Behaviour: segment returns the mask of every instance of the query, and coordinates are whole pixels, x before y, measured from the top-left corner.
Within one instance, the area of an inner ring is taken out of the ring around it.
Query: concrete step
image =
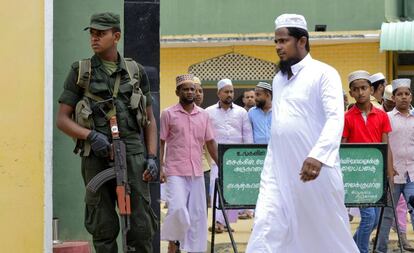
[[[65,241],[65,242],[58,244],[54,244],[53,247],[53,253],[92,253],[91,248],[88,242],[86,241]]]

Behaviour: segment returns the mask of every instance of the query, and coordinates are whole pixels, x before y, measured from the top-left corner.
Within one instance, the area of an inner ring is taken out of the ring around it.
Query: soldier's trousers
[[[148,183],[143,181],[142,177],[145,167],[145,160],[143,154],[127,155],[128,179],[130,183],[131,193],[131,207],[132,213],[130,217],[131,228],[127,235],[127,241],[128,245],[134,247],[137,253],[152,253],[152,239],[155,232],[158,228],[158,223],[157,218],[150,206],[150,196]],[[118,253],[118,248],[116,240],[120,230],[118,215],[116,209],[116,179],[109,181],[102,185],[96,193],[86,190],[85,203],[85,227],[92,236],[96,253]],[[107,159],[98,158],[91,153],[90,156],[82,158],[82,175],[86,185],[96,174],[109,167]]]

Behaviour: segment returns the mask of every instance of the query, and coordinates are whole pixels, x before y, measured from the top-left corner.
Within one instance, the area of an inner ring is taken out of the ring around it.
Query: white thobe
[[[215,141],[219,144],[234,144],[253,143],[253,136],[252,127],[248,117],[247,111],[243,108],[233,103],[230,109],[225,110],[219,106],[219,103],[217,103],[205,109],[209,114],[215,134]],[[210,177],[210,181],[211,203],[213,203],[214,191],[214,186],[215,180],[218,176],[218,166],[212,161]],[[227,213],[230,222],[236,222],[238,217],[238,210],[229,210]],[[221,210],[217,214],[217,221],[224,225],[224,218]]]
[[[339,148],[344,122],[342,87],[340,77],[335,69],[321,62],[314,60],[309,54],[292,68],[293,75],[289,81],[280,71],[273,80],[273,109],[271,134],[261,179],[259,196],[257,201],[254,228],[250,238],[246,252],[251,253],[322,253],[326,252],[345,253],[359,252],[351,236],[348,217],[344,203],[344,191],[339,156]],[[300,173],[304,160],[308,157],[314,158],[322,163],[322,168],[318,177],[314,180],[306,183],[300,180]]]

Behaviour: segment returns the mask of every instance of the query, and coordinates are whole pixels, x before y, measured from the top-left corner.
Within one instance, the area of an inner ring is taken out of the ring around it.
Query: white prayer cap
[[[307,23],[304,17],[304,16],[297,14],[283,14],[279,16],[278,16],[275,21],[275,30],[285,27],[294,27],[303,29],[307,31]]]
[[[370,76],[369,72],[362,70],[358,70],[353,72],[348,75],[348,84],[349,84],[358,79],[364,79],[369,81]]]
[[[382,80],[385,80],[385,76],[381,73],[380,72],[372,75],[371,74],[370,81],[372,83]]]
[[[226,86],[233,86],[232,83],[233,82],[229,79],[224,79],[220,80],[217,84],[217,86],[218,90],[219,90]]]
[[[201,81],[198,77],[194,76],[193,79],[194,84],[198,84],[201,85]]]
[[[383,96],[384,100],[392,100],[392,85],[390,84],[386,86],[384,91],[384,95]]]
[[[258,88],[267,89],[265,90],[272,91],[272,86],[268,83],[264,82],[260,82],[255,86]]]
[[[391,90],[395,91],[397,88],[404,87],[411,88],[411,79],[405,78],[400,78],[402,79],[397,79],[393,80],[391,84],[393,89]]]

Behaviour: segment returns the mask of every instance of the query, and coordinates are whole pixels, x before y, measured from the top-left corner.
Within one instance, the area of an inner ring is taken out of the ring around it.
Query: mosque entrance
[[[264,81],[270,83],[276,73],[277,67],[275,63],[246,55],[231,52],[226,54],[211,58],[202,62],[190,66],[188,72],[200,78],[204,89],[204,102],[202,106],[204,108],[218,102],[216,83],[221,79],[228,78],[232,80],[235,94],[234,101],[238,105],[243,106],[242,101],[243,92],[247,90],[253,90],[256,84],[260,81]]]

